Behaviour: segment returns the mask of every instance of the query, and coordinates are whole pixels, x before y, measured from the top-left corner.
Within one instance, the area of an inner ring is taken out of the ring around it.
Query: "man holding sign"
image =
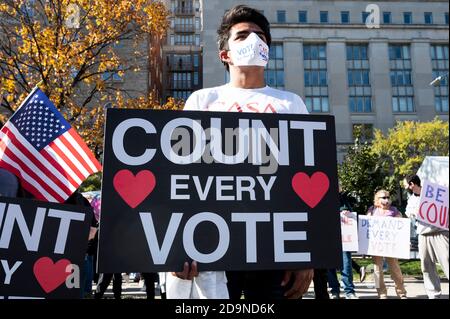
[[[254,9],[240,5],[231,9],[226,13],[218,30],[219,48],[219,58],[229,72],[230,76],[230,82],[222,86],[201,90],[193,93],[186,103],[185,110],[270,113],[281,113],[308,114],[307,109],[300,97],[292,93],[274,89],[265,85],[264,74],[264,68],[268,63],[271,38],[269,22],[261,13]],[[268,297],[273,298],[299,298],[307,291],[313,276],[312,269],[289,271],[280,276],[275,271],[253,272],[227,272],[227,276],[222,272],[205,272],[197,273],[195,261],[190,266],[186,263],[183,272],[169,274],[167,278],[167,298],[195,298],[190,291],[197,291],[197,295],[206,297],[211,296],[224,298],[228,297],[227,290],[227,279],[229,294],[232,299],[239,299],[243,290],[248,298]]]
[[[426,218],[420,218],[427,215],[420,212],[425,208],[420,199],[422,190],[420,177],[416,175],[410,175],[405,178],[404,183],[407,190],[412,193],[409,198],[405,213],[408,217],[416,219],[417,230],[419,243],[419,255],[421,262],[421,268],[423,275],[425,289],[427,294],[430,299],[440,298],[441,294],[441,288],[439,275],[436,266],[437,261],[441,266],[448,280],[449,276],[449,242],[448,219],[447,222],[447,229],[432,226],[429,222],[425,222]],[[428,190],[428,194],[430,198],[437,199],[438,202],[444,200],[440,197],[441,192]],[[447,194],[447,206],[448,204],[448,192]],[[448,215],[448,206],[446,209]]]
[[[270,34],[267,19],[254,9],[239,5],[227,13],[219,31],[221,59],[229,65],[232,80],[228,85],[196,92],[187,102],[186,112],[108,109],[106,116],[104,170],[101,196],[109,200],[102,203],[102,217],[99,238],[98,268],[100,272],[167,272],[167,298],[240,298],[243,290],[247,299],[262,299],[300,298],[310,284],[314,268],[328,269],[342,266],[342,247],[339,227],[337,165],[336,146],[334,118],[328,115],[305,116],[306,109],[298,95],[265,87],[263,61],[267,62]],[[224,112],[198,112],[205,109]]]

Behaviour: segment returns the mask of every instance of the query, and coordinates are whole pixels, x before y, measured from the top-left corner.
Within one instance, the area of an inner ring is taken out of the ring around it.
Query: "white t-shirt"
[[[267,87],[256,89],[248,89],[236,88],[226,85],[217,87],[209,88],[200,90],[193,93],[186,102],[184,110],[199,111],[245,112],[264,113],[307,114],[308,114],[307,108],[299,96],[290,92],[283,91]],[[167,299],[229,299],[226,275],[224,271],[206,271],[200,272],[198,277],[190,281],[180,279],[168,273],[166,279]]]
[[[199,90],[193,93],[186,102],[184,110],[235,112],[273,113],[304,114],[308,114],[307,108],[299,96],[290,92],[278,90],[267,86],[263,88],[255,89],[245,89],[232,87],[227,84],[222,86]]]

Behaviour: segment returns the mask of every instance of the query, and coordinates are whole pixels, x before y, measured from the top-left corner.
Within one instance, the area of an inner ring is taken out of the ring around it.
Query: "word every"
[[[182,194],[182,190],[187,190],[190,188],[195,188],[198,197],[201,201],[205,201],[207,199],[214,182],[215,185],[215,200],[220,201],[233,200],[242,201],[245,193],[247,193],[250,200],[255,201],[257,200],[256,191],[262,190],[264,193],[264,200],[269,201],[271,200],[271,190],[277,177],[272,175],[267,182],[262,176],[258,176],[255,178],[251,176],[208,176],[206,180],[202,185],[199,176],[179,175],[171,175],[171,200],[187,200],[191,199],[191,195],[187,194]]]

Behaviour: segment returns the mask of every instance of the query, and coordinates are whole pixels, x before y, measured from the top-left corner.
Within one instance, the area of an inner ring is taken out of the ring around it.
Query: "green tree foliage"
[[[378,158],[378,163],[383,175],[383,186],[391,190],[399,189],[404,176],[408,174],[416,173],[420,166],[426,156],[449,156],[449,123],[436,118],[432,121],[428,122],[421,122],[409,121],[399,122],[385,135],[380,131],[376,129],[374,141],[371,148],[373,156]]]
[[[383,134],[379,129],[375,131],[372,143],[362,143],[358,137],[349,149],[344,161],[338,168],[339,177],[342,188],[359,201],[354,208],[359,213],[365,213],[368,207],[372,204],[374,191],[383,188],[391,192],[391,195],[398,195],[398,201],[394,200],[394,205],[400,208],[404,205],[401,183],[405,175],[416,173],[426,156],[449,156],[449,124],[437,118],[429,122],[418,122],[410,121],[398,122],[395,127],[389,130],[387,134]]]
[[[97,173],[90,176],[81,184],[79,188],[81,192],[83,192],[96,191],[101,189],[102,177],[102,171]]]
[[[360,137],[359,139],[360,134],[356,134],[357,136],[354,145],[350,146],[342,164],[338,168],[338,174],[341,187],[346,192],[357,200],[353,208],[359,214],[365,214],[367,210],[373,203],[373,196],[375,189],[379,188],[382,181],[382,177],[379,169],[378,168],[378,158],[372,154],[371,145],[367,142],[361,142]]]
[[[181,104],[172,99],[162,106],[150,90],[146,95],[143,88],[138,89],[127,87],[112,80],[113,73],[121,77],[126,73],[130,75],[140,72],[146,65],[150,52],[141,49],[143,43],[152,39],[161,39],[165,34],[168,24],[168,11],[162,2],[147,0],[0,0],[0,127],[6,122],[37,83],[40,87],[99,158],[103,149],[104,107],[107,101],[114,102],[114,107],[149,109],[154,108],[179,109]],[[119,49],[120,45],[126,45],[128,49],[125,54]]]

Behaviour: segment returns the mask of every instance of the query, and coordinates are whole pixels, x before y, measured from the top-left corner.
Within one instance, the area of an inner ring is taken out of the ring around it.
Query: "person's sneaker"
[[[407,295],[404,295],[400,296],[400,299],[409,299],[405,296]]]
[[[360,299],[354,294],[356,293],[348,293],[350,294],[346,294],[345,298],[348,299]]]
[[[379,299],[388,299],[387,295],[386,295],[382,294],[384,295],[379,295]]]
[[[340,297],[339,293],[332,293],[330,299],[340,299]]]
[[[360,282],[363,282],[365,280],[366,276],[366,271],[365,266],[361,266],[363,267],[360,267]]]

